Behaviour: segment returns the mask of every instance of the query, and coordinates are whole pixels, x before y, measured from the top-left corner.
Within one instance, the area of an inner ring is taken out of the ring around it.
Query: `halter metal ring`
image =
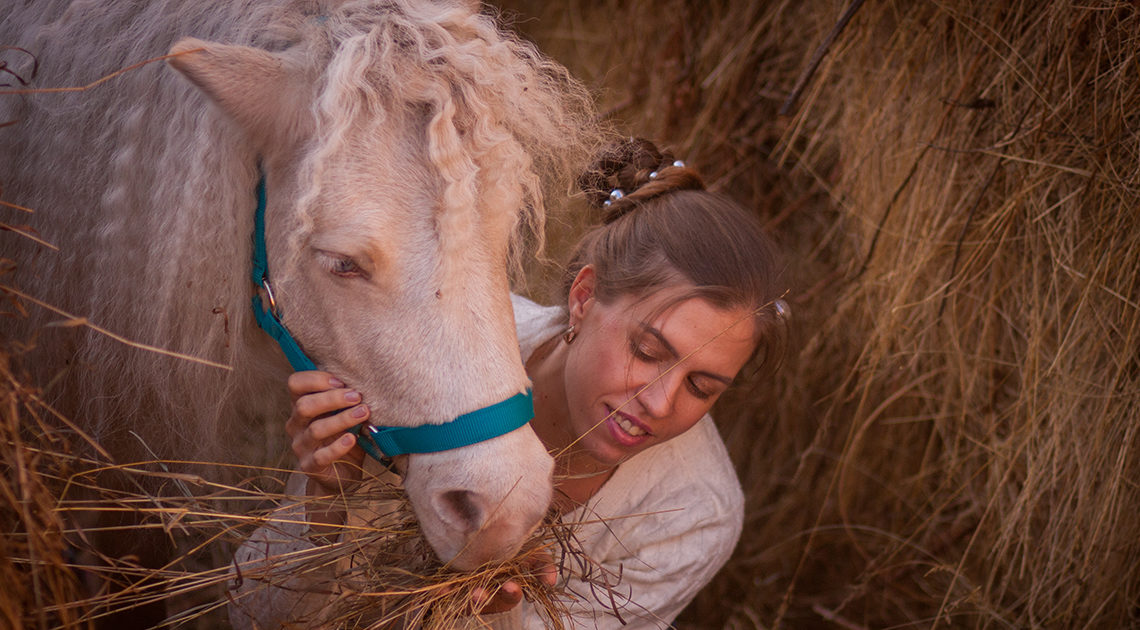
[[[275,319],[279,319],[278,314],[277,306],[272,288],[266,275],[262,277],[261,285],[265,292],[269,302],[269,311]]]

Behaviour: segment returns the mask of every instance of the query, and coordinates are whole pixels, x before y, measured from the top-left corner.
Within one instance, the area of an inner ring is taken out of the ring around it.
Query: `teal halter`
[[[415,427],[381,427],[363,423],[349,430],[357,436],[357,441],[367,454],[384,464],[395,455],[414,453],[429,453],[460,448],[506,434],[526,424],[534,415],[530,389],[505,400],[460,416],[442,425],[423,425]],[[263,175],[256,186],[257,205],[253,237],[252,278],[253,284],[265,292],[270,305],[267,309],[260,294],[256,292],[251,302],[255,318],[260,327],[276,340],[295,371],[316,370],[316,365],[305,353],[279,318],[274,296],[269,280],[265,236],[266,187]]]

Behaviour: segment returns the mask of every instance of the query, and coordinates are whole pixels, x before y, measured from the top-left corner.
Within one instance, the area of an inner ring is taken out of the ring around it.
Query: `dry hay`
[[[313,574],[312,588],[323,589],[325,575],[335,587],[330,603],[330,623],[337,628],[455,627],[457,619],[468,615],[475,591],[491,595],[508,579],[515,581],[553,628],[562,629],[568,604],[586,596],[606,604],[612,595],[607,585],[617,581],[578,550],[576,524],[551,522],[537,529],[518,558],[460,573],[441,565],[420,532],[402,489],[386,478],[366,478],[342,503],[356,512],[359,503],[388,505],[384,519],[345,527],[352,530],[338,541],[269,558],[266,564],[237,565],[232,559],[234,549],[259,527],[277,528],[299,517],[295,509],[309,502],[326,503],[331,497],[299,497],[287,495],[283,481],[289,470],[199,462],[151,461],[117,464],[72,423],[41,403],[38,389],[17,378],[19,358],[0,351],[0,399],[0,471],[0,584],[0,626],[11,628],[87,628],[104,616],[160,601],[166,602],[168,616],[163,626],[209,628],[228,627],[227,604],[237,604],[267,581],[280,584],[284,579]],[[137,536],[144,530],[161,530],[177,556],[160,568],[145,567],[136,556],[109,557],[96,541],[100,535]],[[546,588],[523,559],[534,552],[545,552],[568,564],[598,590],[591,593],[565,593]],[[123,514],[125,525],[115,525],[106,515]],[[213,478],[242,477],[238,483],[220,483]]]
[[[757,383],[720,404],[718,414],[749,498],[745,534],[732,562],[681,618],[692,627],[1134,627],[1140,624],[1140,241],[1135,212],[1139,205],[1140,17],[1135,3],[1004,0],[996,2],[705,2],[675,0],[539,3],[503,2],[527,36],[599,91],[604,109],[628,132],[667,141],[720,189],[752,205],[787,250],[800,345],[775,382]],[[854,19],[839,31],[787,117],[777,113],[844,12],[854,4]]]

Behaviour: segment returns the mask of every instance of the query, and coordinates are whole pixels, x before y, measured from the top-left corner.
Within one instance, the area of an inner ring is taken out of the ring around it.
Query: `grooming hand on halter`
[[[772,247],[755,220],[731,201],[706,191],[697,172],[643,140],[629,141],[607,153],[580,182],[605,222],[584,235],[567,267],[563,283],[564,306],[543,307],[516,296],[514,305],[520,348],[534,390],[534,430],[555,458],[555,507],[566,522],[582,522],[578,535],[584,553],[623,579],[613,591],[619,600],[579,598],[569,603],[570,627],[657,627],[669,623],[727,560],[742,529],[743,493],[708,411],[744,367],[755,359],[772,361],[781,350],[786,331],[787,305],[780,298]],[[295,373],[288,383],[296,401],[287,428],[312,494],[337,493],[357,479],[362,453],[349,429],[375,415],[354,391],[326,372]],[[541,616],[529,605],[517,606],[521,594],[511,588],[479,612],[510,610],[510,614],[484,618],[498,628],[543,628]],[[572,593],[592,592],[573,572],[557,577]],[[334,526],[343,521],[343,514],[310,513],[308,517]]]

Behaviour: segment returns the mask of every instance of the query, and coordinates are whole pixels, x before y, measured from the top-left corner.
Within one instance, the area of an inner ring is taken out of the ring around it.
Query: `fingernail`
[[[345,433],[340,439],[340,443],[345,446],[349,446],[353,443],[355,439],[354,435],[350,433]]]
[[[368,413],[368,409],[365,405],[361,405],[352,409],[351,413],[352,417],[357,418],[364,418]]]
[[[346,385],[343,382],[335,377],[330,377],[329,382],[329,386],[335,389],[342,388]]]
[[[345,394],[345,400],[350,403],[354,404],[360,402],[361,396],[359,392],[354,391],[350,391]]]

